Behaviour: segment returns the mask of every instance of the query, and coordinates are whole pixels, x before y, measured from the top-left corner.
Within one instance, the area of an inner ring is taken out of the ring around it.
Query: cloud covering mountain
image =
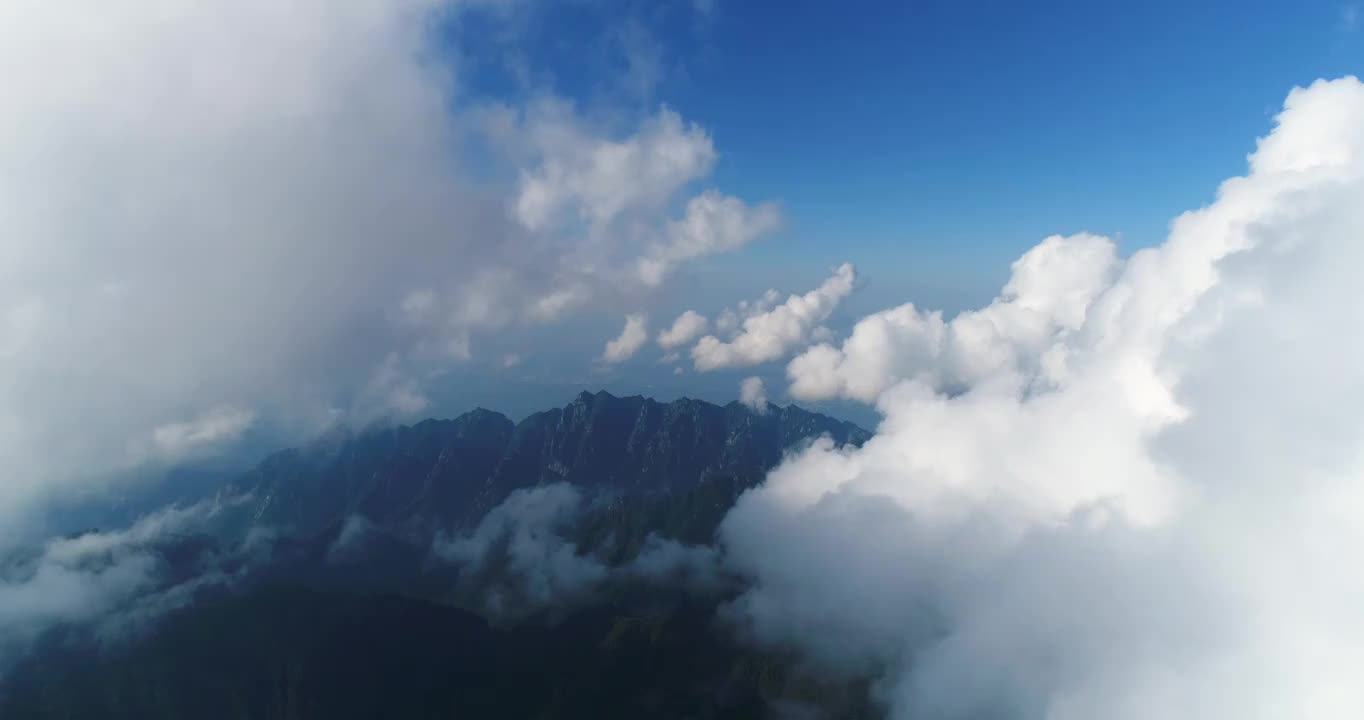
[[[1356,292],[1364,233],[1364,84],[1347,77],[1292,91],[1274,129],[1249,156],[1249,173],[1223,182],[1213,203],[1175,219],[1166,242],[1119,260],[1111,240],[1087,235],[1048,238],[1021,258],[997,301],[951,319],[907,305],[865,317],[840,345],[818,345],[788,364],[793,395],[873,401],[883,418],[876,436],[858,450],[820,443],[789,459],[739,502],[721,530],[729,564],[755,584],[731,609],[757,639],[798,646],[829,670],[882,672],[878,691],[896,718],[1341,718],[1364,713],[1364,693],[1353,670],[1364,665],[1364,574],[1347,557],[1364,542],[1364,470],[1358,450],[1364,433],[1364,309]]]
[[[1049,236],[1019,258],[993,303],[954,315],[906,303],[864,316],[838,342],[828,325],[859,279],[849,263],[804,295],[769,293],[726,312],[685,312],[653,339],[706,373],[784,362],[792,398],[872,404],[882,418],[876,436],[858,448],[815,440],[742,497],[721,528],[721,562],[751,584],[726,611],[754,641],[796,649],[830,675],[876,675],[876,692],[895,718],[1353,720],[1364,715],[1364,578],[1350,552],[1364,545],[1364,308],[1357,291],[1364,246],[1364,84],[1344,77],[1291,91],[1274,127],[1209,205],[1176,217],[1163,244],[1123,256],[1114,240],[1089,233]],[[649,95],[662,61],[634,38],[626,42],[628,101],[578,102],[528,67],[516,92],[484,95],[458,30],[473,19],[514,38],[524,4],[414,0],[53,3],[49,0],[0,2],[0,466],[0,550],[25,531],[46,503],[130,471],[209,457],[261,431],[298,440],[331,426],[420,413],[432,407],[431,386],[452,369],[483,361],[509,369],[545,349],[493,347],[493,335],[536,332],[575,313],[606,308],[626,324],[598,357],[621,364],[650,342],[645,301],[687,263],[740,249],[783,226],[782,210],[708,186],[722,155],[709,131]],[[439,547],[444,557],[476,569],[498,553],[522,584],[508,591],[544,603],[589,590],[609,573],[561,533],[582,503],[571,487],[523,487],[553,472],[623,484],[646,459],[659,488],[694,482],[721,462],[693,466],[710,436],[658,428],[760,428],[774,436],[808,423],[792,409],[768,410],[768,388],[756,374],[740,386],[740,400],[767,416],[592,397],[532,419],[518,435],[503,417],[486,479],[511,478],[482,524]],[[0,651],[51,625],[138,611],[128,600],[162,592],[166,566],[152,548],[171,516],[157,515],[128,531],[54,539],[7,563],[0,581]],[[654,540],[637,562],[641,576],[710,573],[713,552]],[[330,549],[341,559],[371,528],[349,520]],[[151,608],[173,607],[195,588],[176,583]],[[317,511],[328,488],[319,481],[297,504]],[[383,499],[377,471],[355,483]],[[742,458],[745,473],[768,467],[766,455]],[[271,489],[297,477],[269,476]]]
[[[416,413],[429,406],[428,385],[448,369],[480,360],[480,333],[535,327],[603,298],[638,300],[682,262],[741,246],[775,227],[777,210],[695,186],[711,174],[718,156],[707,130],[650,100],[582,107],[535,83],[511,95],[480,95],[458,42],[466,21],[504,29],[511,44],[532,9],[516,3],[448,3],[441,0],[165,3],[148,0],[59,6],[37,0],[19,0],[0,7],[0,65],[7,79],[0,107],[0,463],[0,527],[12,535],[48,497],[69,493],[110,472],[213,454],[257,430],[296,441],[334,422]]]

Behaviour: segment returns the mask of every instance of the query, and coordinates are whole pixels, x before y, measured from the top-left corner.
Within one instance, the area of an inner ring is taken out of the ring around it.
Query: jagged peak
[[[278,451],[265,459],[262,464],[270,463],[271,458],[282,461],[301,453],[315,457],[332,455],[355,442],[385,434],[404,436],[414,433],[421,435],[445,430],[454,431],[462,427],[496,427],[511,432],[547,421],[556,422],[564,421],[593,423],[599,407],[618,407],[638,403],[640,412],[650,407],[662,409],[665,414],[691,414],[708,412],[741,413],[754,419],[767,418],[778,422],[822,419],[845,428],[862,440],[872,434],[853,423],[802,408],[794,404],[783,406],[769,403],[766,412],[760,413],[736,401],[721,405],[704,400],[685,396],[664,403],[642,395],[617,396],[601,389],[596,392],[580,391],[568,405],[533,413],[517,423],[502,413],[479,406],[452,418],[427,418],[408,425],[394,425],[358,430],[342,424],[336,425],[303,447]]]

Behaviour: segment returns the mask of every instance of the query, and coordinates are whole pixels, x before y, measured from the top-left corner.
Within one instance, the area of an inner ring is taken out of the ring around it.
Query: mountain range
[[[494,411],[477,409],[450,420],[434,420],[360,433],[344,429],[330,433],[309,446],[276,453],[228,486],[230,491],[252,496],[251,516],[255,523],[307,534],[354,515],[417,537],[434,529],[468,529],[515,490],[564,481],[599,495],[642,497],[683,495],[717,479],[747,487],[758,483],[786,451],[811,438],[828,434],[836,443],[861,445],[871,434],[853,424],[791,406],[768,405],[762,413],[735,402],[724,406],[683,398],[666,404],[639,396],[621,397],[583,392],[564,407],[533,414],[517,423]]]
[[[653,538],[703,550],[739,494],[756,484],[793,448],[824,434],[841,444],[862,444],[870,434],[855,425],[791,406],[716,405],[687,398],[666,403],[599,392],[517,421],[481,408],[452,419],[358,431],[337,429],[305,446],[272,454],[244,474],[194,486],[194,497],[231,505],[216,527],[161,538],[151,548],[162,566],[160,602],[173,593],[178,599],[165,614],[116,642],[75,622],[50,629],[0,682],[0,718],[221,718],[766,717],[778,709],[860,718],[875,715],[857,678],[819,678],[780,650],[748,645],[725,623],[723,609],[736,588],[697,592],[666,585],[610,582],[597,592],[511,619],[485,613],[482,597],[522,568],[487,563],[472,586],[460,570],[432,562],[434,541],[471,534],[515,493],[568,485],[584,508],[561,528],[560,548],[596,568],[624,568]],[[361,526],[364,539],[339,562],[336,550]],[[208,568],[233,582],[198,586],[194,576]],[[547,542],[537,527],[530,541]]]

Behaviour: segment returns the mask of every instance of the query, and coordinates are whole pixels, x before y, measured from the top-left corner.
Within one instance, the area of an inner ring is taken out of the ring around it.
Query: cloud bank
[[[845,397],[871,403],[889,387],[912,376],[937,390],[968,387],[990,377],[1009,372],[1037,373],[1034,365],[1056,360],[1045,352],[1083,324],[1086,309],[1100,291],[1106,289],[1117,266],[1116,249],[1108,239],[1091,235],[1047,238],[1014,263],[1012,276],[999,298],[986,308],[962,313],[946,322],[939,311],[921,312],[911,303],[862,318],[839,349],[825,342],[805,351],[787,366],[793,396],[806,401]]]
[[[694,187],[711,173],[717,153],[706,130],[662,107],[584,107],[533,86],[513,100],[474,96],[465,82],[460,48],[448,46],[470,13],[488,13],[487,22],[520,15],[484,4],[425,0],[156,2],[82,3],[79,9],[39,0],[0,4],[0,214],[0,533],[12,535],[46,498],[82,487],[99,475],[222,452],[251,431],[296,441],[332,423],[424,412],[431,379],[465,363],[481,361],[480,338],[492,331],[550,321],[602,298],[626,296],[633,303],[681,262],[732,249],[771,229],[774,209]]]
[[[729,565],[754,583],[730,611],[757,640],[797,646],[825,669],[879,673],[877,691],[895,718],[1206,719],[1355,718],[1364,713],[1364,692],[1354,670],[1364,666],[1364,573],[1346,557],[1364,542],[1364,342],[1358,286],[1364,243],[1364,84],[1348,77],[1292,91],[1274,128],[1249,157],[1249,172],[1222,184],[1214,203],[1176,218],[1165,242],[1119,261],[1111,241],[1087,235],[1048,238],[1018,261],[998,301],[952,320],[907,305],[864,318],[842,344],[816,347],[789,364],[793,395],[873,401],[883,418],[876,435],[859,450],[819,442],[781,464],[762,487],[743,496],[721,529]]]

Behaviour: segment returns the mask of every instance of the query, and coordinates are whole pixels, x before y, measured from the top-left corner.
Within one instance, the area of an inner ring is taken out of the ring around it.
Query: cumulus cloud
[[[690,309],[680,314],[669,328],[660,332],[657,338],[658,345],[666,350],[671,350],[691,342],[705,332],[709,322],[706,317]]]
[[[511,109],[490,115],[489,132],[507,152],[525,166],[520,173],[514,207],[516,219],[543,247],[542,253],[553,258],[541,283],[549,288],[525,312],[532,320],[552,319],[591,298],[593,286],[656,286],[679,264],[703,256],[731,251],[773,230],[779,222],[779,210],[771,202],[752,206],[710,188],[690,197],[680,218],[670,218],[670,208],[689,193],[689,188],[712,171],[716,155],[711,138],[699,125],[683,121],[676,111],[663,107],[626,135],[590,124],[569,103],[546,97],[519,111]],[[564,238],[571,237],[576,241],[566,248]]]
[[[783,304],[769,307],[776,294],[771,290],[742,321],[741,326],[730,340],[724,342],[712,334],[701,338],[691,351],[694,367],[700,371],[746,367],[782,358],[793,349],[809,342],[841,301],[853,291],[856,275],[853,265],[844,263],[817,288],[803,295],[792,295]],[[736,320],[731,316],[716,324],[722,329]]]
[[[539,165],[521,176],[515,208],[518,221],[530,230],[540,230],[555,222],[584,222],[601,228],[634,207],[657,208],[662,207],[679,187],[710,172],[716,156],[711,138],[699,125],[685,123],[677,113],[665,108],[644,124],[637,133],[621,141],[595,137],[578,127],[569,109],[560,105],[543,106],[531,123],[531,138],[541,155]]]
[[[601,358],[606,362],[613,363],[621,362],[633,356],[648,341],[647,318],[642,312],[626,315],[625,323],[621,333],[618,337],[607,342]]]
[[[756,301],[742,300],[733,308],[725,308],[718,316],[715,323],[716,330],[722,334],[732,334],[737,331],[741,322],[749,316],[763,314],[775,307],[781,299],[781,295],[776,289],[768,289]]]
[[[1085,234],[1069,237],[1053,236],[1043,241],[1014,263],[1012,276],[999,298],[985,308],[961,313],[947,322],[939,311],[921,311],[910,303],[860,319],[840,348],[824,343],[805,351],[787,366],[793,397],[814,401],[842,396],[870,403],[893,384],[914,377],[937,389],[968,387],[985,378],[1008,372],[1030,372],[1038,382],[1052,382],[1055,378],[1037,370],[1060,372],[1057,355],[1044,352],[1080,328],[1090,304],[1109,284],[1117,266],[1116,247],[1106,238]]]
[[[824,359],[793,365],[796,383],[814,366],[824,374],[808,393],[872,400],[883,417],[876,436],[858,450],[820,441],[779,465],[762,487],[744,495],[721,527],[728,565],[753,583],[730,610],[757,639],[799,647],[824,668],[880,674],[877,692],[895,718],[1047,717],[1057,720],[1179,718],[1352,718],[1364,713],[1364,694],[1352,669],[1364,665],[1364,574],[1339,554],[1363,542],[1364,339],[1349,330],[1364,321],[1356,290],[1364,245],[1364,84],[1348,78],[1292,91],[1273,130],[1249,157],[1249,173],[1222,183],[1214,203],[1176,218],[1164,243],[1115,262],[1110,243],[1090,237],[1050,238],[1020,261],[999,300],[959,324],[904,307],[870,317]]]
[[[768,404],[768,399],[764,381],[758,376],[746,378],[740,382],[740,391],[739,400],[741,404],[759,413],[766,413]]]
[[[664,240],[656,244],[638,263],[638,276],[647,285],[659,285],[669,271],[679,263],[699,257],[731,251],[775,230],[780,223],[780,214],[775,204],[767,202],[752,208],[737,198],[722,195],[714,190],[709,190],[689,200],[683,219],[669,223]]]
[[[712,170],[717,153],[707,132],[667,108],[601,112],[534,90],[524,107],[508,107],[467,93],[458,57],[444,29],[485,5],[426,0],[348,2],[248,0],[170,4],[148,0],[91,4],[78,12],[41,0],[0,4],[0,68],[8,69],[0,110],[0,448],[0,527],[15,528],[44,494],[62,492],[97,474],[230,446],[248,425],[304,436],[344,415],[401,415],[425,410],[428,379],[476,354],[479,335],[514,323],[548,321],[638,278],[640,258],[662,258],[668,263],[733,246],[758,220],[731,221],[738,202],[704,191],[682,220],[673,211]]]

